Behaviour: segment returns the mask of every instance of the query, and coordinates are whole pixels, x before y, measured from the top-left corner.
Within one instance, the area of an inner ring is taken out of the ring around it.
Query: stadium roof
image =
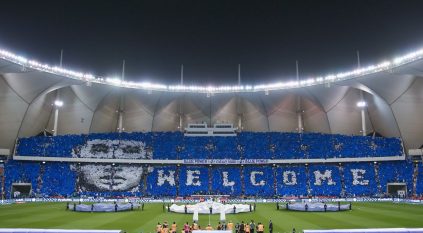
[[[295,131],[297,127],[298,97],[301,97],[300,102],[305,131],[347,134],[360,134],[361,126],[361,111],[355,104],[364,99],[367,105],[365,117],[368,131],[376,131],[384,136],[401,137],[404,141],[406,148],[419,148],[423,143],[423,126],[420,122],[423,115],[423,49],[405,55],[384,61],[376,65],[342,73],[272,84],[209,87],[123,82],[116,78],[99,77],[45,64],[19,56],[4,50],[0,50],[0,129],[0,148],[12,148],[16,138],[36,135],[45,129],[49,130],[53,129],[54,101],[59,99],[65,102],[59,114],[58,134],[74,134],[104,132],[116,132],[120,105],[124,109],[124,131],[171,131],[178,130],[180,115],[185,123],[205,121],[209,123],[220,121],[236,123],[240,115],[244,131]]]

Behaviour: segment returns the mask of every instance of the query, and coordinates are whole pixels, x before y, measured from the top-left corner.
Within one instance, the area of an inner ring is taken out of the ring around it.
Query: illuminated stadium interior
[[[245,27],[238,28],[211,11],[213,22],[194,21],[210,15],[196,12],[174,16],[181,9],[160,7],[157,15],[152,16],[136,3],[139,11],[113,9],[106,18],[96,15],[107,7],[86,2],[89,18],[101,19],[101,27],[92,25],[74,9],[71,21],[58,20],[60,27],[74,32],[85,44],[74,51],[70,45],[60,52],[60,64],[48,58],[61,43],[75,43],[75,48],[81,45],[73,36],[52,26],[55,37],[41,41],[49,46],[19,47],[19,43],[0,42],[0,232],[53,232],[240,233],[326,232],[423,232],[423,71],[423,47],[402,33],[401,45],[389,49],[389,32],[397,26],[383,21],[376,11],[383,11],[385,4],[365,3],[370,15],[368,25],[363,25],[362,14],[353,15],[352,25],[347,22],[349,10],[333,11],[331,3],[321,20],[337,29],[323,27],[309,28],[302,24],[319,25],[319,19],[311,16],[326,4],[321,2],[310,11],[295,12],[294,16],[280,11],[252,9]],[[279,72],[278,57],[273,55],[286,51],[287,56],[295,56],[295,75],[289,72]],[[178,26],[167,28],[173,20],[195,31],[201,42],[187,42],[191,34]],[[376,36],[386,33],[386,41],[375,43],[376,39],[362,32],[368,26]],[[339,54],[364,44],[369,46],[362,50],[354,49],[352,58],[344,59]],[[291,37],[308,41],[295,46],[278,40]],[[127,17],[133,43],[125,41],[126,29],[121,20]],[[121,66],[107,68],[121,58],[122,53],[128,56]],[[302,56],[306,53],[320,54],[322,61]],[[268,11],[274,14],[265,25],[261,20]],[[237,81],[215,76],[226,72]],[[290,29],[286,23],[293,19],[300,22]],[[82,23],[86,28],[79,32],[73,22]],[[232,23],[232,11],[245,5],[226,9]],[[371,20],[384,22],[375,30]],[[84,46],[92,46],[94,52],[85,54]],[[352,35],[346,32],[358,26],[359,30]],[[309,34],[314,34],[321,41],[313,41]],[[228,42],[218,36],[228,33]],[[65,17],[53,6],[58,18]],[[147,46],[144,37],[154,41]],[[223,71],[205,73],[221,67]],[[107,27],[107,36],[99,33]],[[0,14],[0,36],[3,31]],[[333,20],[331,15],[338,15],[339,20]],[[388,11],[391,17],[402,18]],[[273,52],[276,45],[284,46]],[[147,30],[152,22],[153,32]],[[54,42],[63,37],[65,42]],[[333,40],[335,33],[340,39]]]
[[[3,73],[4,81],[15,95],[4,98],[5,103],[22,99],[29,103],[18,128],[18,140],[11,134],[3,143],[10,141],[14,160],[6,163],[3,195],[10,199],[19,188],[19,182],[30,186],[23,195],[41,197],[87,195],[111,197],[128,196],[163,197],[201,195],[229,195],[233,197],[300,197],[315,196],[338,197],[378,197],[398,195],[387,187],[394,184],[408,196],[421,195],[423,190],[419,173],[420,164],[413,164],[405,153],[407,149],[418,148],[420,141],[400,126],[404,112],[396,112],[404,106],[401,99],[422,83],[417,75],[405,75],[421,63],[422,49],[380,64],[335,75],[301,81],[251,86],[222,87],[178,86],[127,83],[117,79],[101,78],[39,63],[2,50],[3,63],[10,64]],[[382,79],[409,85],[387,93],[377,87]],[[29,86],[23,89],[18,86],[26,84],[36,82],[32,96],[28,90]],[[32,121],[41,117],[45,119],[46,129]],[[216,130],[230,131],[233,136],[217,135]],[[59,170],[62,174],[61,178],[53,178]],[[13,73],[10,69],[19,69],[20,73]],[[128,174],[139,174],[130,179]],[[15,106],[9,106],[16,111],[20,109]],[[32,136],[40,131],[42,136]]]

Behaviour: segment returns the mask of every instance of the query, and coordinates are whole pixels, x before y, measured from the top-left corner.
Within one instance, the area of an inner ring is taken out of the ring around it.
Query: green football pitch
[[[156,223],[166,221],[171,222],[175,221],[180,228],[185,222],[192,222],[192,215],[169,213],[163,211],[162,204],[145,204],[144,211],[138,210],[114,213],[86,213],[74,212],[65,210],[66,203],[33,203],[29,204],[17,204],[0,206],[0,228],[46,228],[69,229],[117,229],[129,232],[142,232],[146,233],[154,232]],[[291,232],[294,226],[298,232],[304,229],[377,228],[410,227],[423,227],[423,206],[419,205],[382,203],[353,203],[353,210],[342,212],[312,213],[276,210],[276,204],[258,204],[256,212],[238,214],[234,215],[230,214],[226,215],[227,221],[237,222],[254,220],[256,222],[263,222],[267,228],[270,218],[274,224],[274,233]],[[204,226],[208,225],[209,215],[200,215],[199,225]],[[216,227],[219,215],[211,215],[211,224]]]

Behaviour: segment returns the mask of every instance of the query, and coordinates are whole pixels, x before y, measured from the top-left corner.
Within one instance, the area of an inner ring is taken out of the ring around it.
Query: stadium
[[[276,232],[423,232],[423,137],[423,78],[423,47],[400,54],[394,54],[365,65],[358,60],[355,68],[339,72],[303,77],[297,68],[295,78],[270,82],[244,83],[239,65],[236,84],[224,85],[206,85],[186,83],[182,65],[178,83],[130,80],[126,78],[124,62],[120,75],[102,76],[55,64],[36,59],[37,55],[0,48],[0,232],[7,232],[195,232],[235,232],[239,233]]]

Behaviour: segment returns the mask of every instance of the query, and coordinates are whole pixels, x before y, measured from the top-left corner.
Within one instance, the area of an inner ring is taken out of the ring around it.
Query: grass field
[[[70,229],[122,229],[128,232],[142,232],[146,233],[154,232],[156,223],[166,221],[171,222],[176,221],[180,228],[186,220],[191,223],[192,215],[169,213],[163,212],[161,204],[146,204],[144,211],[138,210],[130,212],[106,213],[85,213],[65,211],[65,203],[32,203],[30,204],[17,204],[0,206],[0,228],[47,228]],[[257,212],[232,215],[228,214],[226,219],[235,222],[255,220],[255,222],[264,222],[266,227],[270,218],[274,223],[274,233],[291,232],[294,226],[298,233],[303,229],[363,228],[419,227],[423,227],[423,206],[404,204],[380,203],[354,203],[352,211],[339,212],[315,213],[296,212],[283,210],[276,210],[275,204],[257,204]],[[209,215],[200,215],[199,225],[207,226]],[[212,215],[211,219],[212,225],[216,225],[219,215]]]

